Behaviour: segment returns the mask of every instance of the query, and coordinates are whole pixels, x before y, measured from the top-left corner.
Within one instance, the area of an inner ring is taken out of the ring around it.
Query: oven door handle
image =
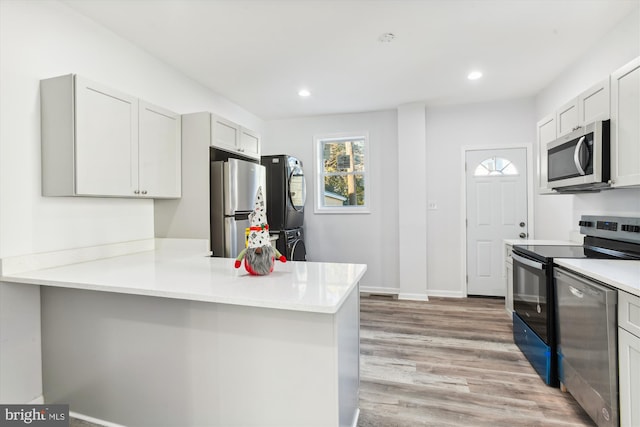
[[[544,270],[544,264],[543,264],[539,262],[533,261],[518,255],[512,252],[512,259],[520,263],[538,270]]]

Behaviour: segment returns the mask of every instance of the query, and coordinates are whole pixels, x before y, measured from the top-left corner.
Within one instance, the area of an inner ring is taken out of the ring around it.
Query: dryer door
[[[303,171],[300,167],[296,166],[292,170],[289,177],[289,197],[292,207],[297,211],[302,213],[306,199],[306,190],[305,179]]]
[[[306,261],[306,250],[305,246],[304,241],[300,239],[300,240],[296,239],[291,242],[289,248],[290,252],[290,260],[295,261]]]

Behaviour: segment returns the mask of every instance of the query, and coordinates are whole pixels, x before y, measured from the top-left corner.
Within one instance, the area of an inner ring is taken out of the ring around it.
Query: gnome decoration
[[[248,239],[248,247],[242,250],[236,259],[235,264],[235,268],[239,268],[244,257],[244,261],[245,269],[252,275],[267,275],[273,271],[276,257],[282,262],[286,262],[286,258],[276,249],[271,244],[270,240],[269,227],[267,223],[266,210],[266,206],[264,201],[261,187],[259,187],[256,196],[255,207],[253,212],[249,214],[250,224]]]

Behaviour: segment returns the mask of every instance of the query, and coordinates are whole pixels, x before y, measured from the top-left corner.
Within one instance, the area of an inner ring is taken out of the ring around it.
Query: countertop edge
[[[283,302],[256,299],[249,297],[226,297],[222,295],[207,295],[174,291],[166,291],[155,289],[134,288],[126,286],[95,284],[73,281],[64,281],[43,278],[21,277],[19,273],[0,275],[0,282],[44,286],[83,290],[155,297],[191,301],[233,305],[258,308],[285,310],[311,313],[334,314],[338,312],[348,297],[358,286],[367,269],[366,264],[351,264],[360,267],[357,275],[351,278],[350,282],[345,282],[346,288],[340,298],[332,306],[324,305],[304,304],[287,301]]]

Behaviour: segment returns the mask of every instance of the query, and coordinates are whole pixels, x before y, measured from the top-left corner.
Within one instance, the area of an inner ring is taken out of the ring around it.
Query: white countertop
[[[110,292],[269,308],[324,313],[335,313],[365,273],[367,265],[340,263],[289,262],[283,263],[277,261],[273,272],[266,276],[250,276],[242,266],[238,269],[234,268],[234,259],[209,257],[204,254],[172,249],[163,249],[38,270],[2,275],[0,281]]]
[[[640,296],[640,261],[601,259],[570,259],[558,258],[553,260],[555,264],[576,272],[637,296]]]

